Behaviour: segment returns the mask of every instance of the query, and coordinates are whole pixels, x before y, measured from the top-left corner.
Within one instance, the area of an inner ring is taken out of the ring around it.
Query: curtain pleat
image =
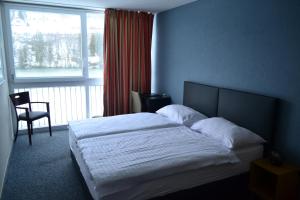
[[[104,116],[108,116],[129,113],[130,111],[130,91],[133,90],[143,93],[150,93],[151,87],[151,41],[152,37],[153,15],[148,13],[140,12],[123,11],[111,9],[105,9],[105,16],[104,41]]]

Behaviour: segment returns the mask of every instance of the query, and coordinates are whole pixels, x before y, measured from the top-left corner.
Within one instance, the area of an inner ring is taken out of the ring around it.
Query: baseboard
[[[4,172],[4,176],[2,181],[2,183],[0,179],[0,199],[2,199],[2,195],[4,186],[7,180],[7,172],[9,165],[11,157],[12,151],[14,144],[13,140],[10,142],[12,142],[9,152],[9,154],[6,162],[6,166]]]

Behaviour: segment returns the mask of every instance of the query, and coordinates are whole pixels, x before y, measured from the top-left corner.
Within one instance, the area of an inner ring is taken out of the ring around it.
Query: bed
[[[158,114],[152,113],[142,112],[144,113],[127,114],[107,117],[95,118],[83,120],[69,122],[69,141],[71,149],[75,146],[78,140],[87,138],[107,135],[120,133],[140,130],[153,129],[159,128],[180,126],[180,124],[174,122]]]
[[[261,157],[263,153],[263,145],[258,145],[242,148],[232,151],[226,151],[226,149],[218,149],[221,145],[196,133],[188,128],[177,124],[172,125],[142,128],[108,132],[104,134],[93,134],[92,136],[77,138],[70,135],[70,146],[73,155],[89,190],[94,199],[108,200],[113,199],[147,199],[167,194],[236,176],[248,171],[250,162]],[[230,120],[255,132],[268,141],[272,140],[276,107],[276,99],[269,97],[189,82],[185,82],[183,104],[210,116],[221,116]],[[199,158],[207,157],[198,163]],[[151,155],[150,159],[147,155]]]

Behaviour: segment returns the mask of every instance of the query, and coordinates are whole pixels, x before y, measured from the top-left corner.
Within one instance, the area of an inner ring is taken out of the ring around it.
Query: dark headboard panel
[[[184,95],[183,104],[192,108],[210,117],[218,116],[223,117],[258,134],[268,141],[272,142],[272,135],[274,131],[277,99],[271,97],[229,89],[222,88],[189,82],[184,82]]]
[[[217,116],[218,102],[218,88],[200,84],[195,83],[191,82],[184,82],[184,93],[183,104],[196,110],[204,114],[209,117]]]
[[[218,115],[227,119],[258,134],[268,141],[272,141],[272,135],[274,131],[275,123],[274,125],[276,106],[276,99],[274,98],[260,95],[249,93],[232,90],[226,89],[219,89],[219,96]]]

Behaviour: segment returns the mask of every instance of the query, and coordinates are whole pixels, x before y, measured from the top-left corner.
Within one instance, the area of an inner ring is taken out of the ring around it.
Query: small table
[[[262,199],[287,200],[296,200],[298,195],[299,168],[292,165],[286,164],[279,166],[272,165],[267,159],[260,159],[251,163],[250,176],[250,182],[249,189]]]
[[[167,105],[171,104],[171,100],[170,96],[166,95],[156,94],[150,94],[152,95],[146,94],[147,95],[143,94],[145,95],[141,95],[142,105],[142,111],[147,112],[155,112],[159,109]]]

